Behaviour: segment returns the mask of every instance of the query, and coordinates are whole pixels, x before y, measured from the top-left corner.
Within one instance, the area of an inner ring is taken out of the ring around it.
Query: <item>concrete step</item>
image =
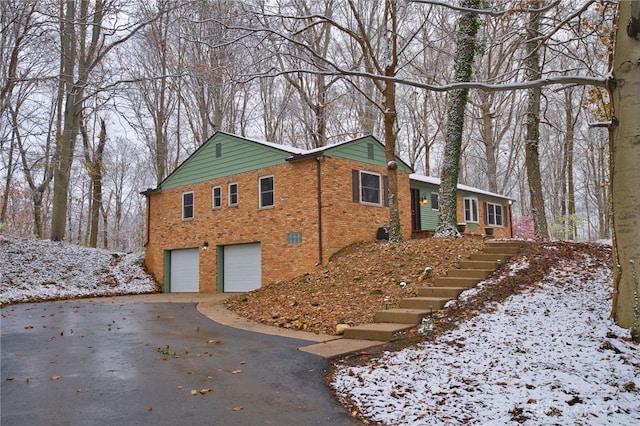
[[[423,297],[414,297],[401,299],[399,302],[399,307],[409,309],[423,309],[428,310],[431,312],[436,311],[442,309],[447,302],[452,299],[449,297]]]
[[[364,324],[348,328],[344,332],[343,337],[346,339],[353,339],[375,341],[390,341],[398,333],[414,327],[417,323],[391,323],[388,322],[384,323],[378,323]]]
[[[446,276],[449,277],[471,278],[475,278],[483,280],[489,277],[496,269],[453,269],[448,271]]]
[[[393,308],[395,309],[388,309],[374,312],[374,321],[377,323],[388,323],[411,324],[419,324],[423,318],[431,314],[430,309]]]
[[[482,249],[482,253],[487,254],[513,255],[515,255],[519,252],[520,248],[518,247],[502,247],[498,246],[498,247],[487,246]]]
[[[459,262],[459,269],[489,269],[494,270],[498,268],[500,262],[492,261],[481,261],[467,260],[463,260]]]
[[[451,277],[440,277],[435,279],[434,285],[437,287],[460,287],[469,288],[473,287],[482,280],[475,278]]]
[[[463,291],[467,290],[467,287],[424,287],[418,289],[418,297],[439,297],[452,299],[456,299],[459,295]]]
[[[522,243],[520,241],[506,240],[495,240],[491,241],[487,241],[486,245],[492,247],[515,247],[520,248],[522,247]]]
[[[511,255],[498,254],[476,253],[470,255],[469,260],[484,261],[499,261],[504,263],[510,256]]]

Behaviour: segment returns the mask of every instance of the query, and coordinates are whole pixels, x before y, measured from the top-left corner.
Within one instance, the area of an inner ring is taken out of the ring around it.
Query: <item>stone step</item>
[[[414,327],[417,323],[398,323],[383,322],[377,323],[363,324],[345,329],[343,336],[346,339],[370,340],[375,341],[390,341],[398,333]]]
[[[431,314],[430,309],[419,309],[397,308],[392,309],[388,309],[374,312],[374,321],[377,323],[388,323],[411,324],[419,324],[423,318]]]
[[[418,297],[440,297],[445,298],[454,299],[458,297],[460,293],[468,289],[467,287],[447,287],[442,286],[438,287],[423,287],[418,289]]]
[[[482,280],[475,278],[453,277],[440,277],[435,279],[434,285],[437,287],[460,287],[469,288],[473,287]]]
[[[469,260],[484,261],[499,261],[504,263],[510,256],[511,255],[498,254],[476,253],[470,255]]]
[[[489,277],[496,269],[453,269],[448,271],[446,277],[475,278],[483,280]]]
[[[429,310],[430,313],[438,310],[442,309],[447,302],[452,299],[449,297],[426,297],[422,296],[420,297],[413,297],[401,299],[399,302],[399,307],[409,309],[422,309]]]
[[[459,269],[489,269],[493,270],[498,269],[499,263],[495,261],[481,261],[467,260],[463,260],[459,262]]]
[[[483,248],[482,252],[486,254],[494,254],[511,255],[515,255],[519,252],[520,248],[518,247],[499,247],[487,246]]]
[[[494,240],[490,241],[487,241],[486,245],[492,247],[515,247],[520,248],[522,247],[522,243],[520,241],[508,240]]]

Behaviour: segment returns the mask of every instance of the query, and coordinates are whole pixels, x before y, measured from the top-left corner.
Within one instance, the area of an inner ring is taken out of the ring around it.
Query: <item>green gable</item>
[[[220,132],[215,134],[188,158],[171,174],[160,184],[160,188],[169,189],[197,183],[286,163],[286,159],[291,156],[291,152],[285,148],[281,149],[261,143],[224,133]]]
[[[373,136],[368,136],[333,146],[329,146],[324,149],[323,154],[328,157],[337,157],[375,165],[377,166],[386,167],[387,163],[385,156],[385,152],[384,145]],[[405,163],[397,157],[398,169],[407,173],[411,173],[414,171]]]

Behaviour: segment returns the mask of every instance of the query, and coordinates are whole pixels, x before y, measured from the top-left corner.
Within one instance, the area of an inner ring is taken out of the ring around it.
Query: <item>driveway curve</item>
[[[125,297],[13,305],[1,308],[1,392],[0,421],[1,425],[179,425],[184,424],[227,425],[359,425],[332,396],[324,384],[329,363],[320,357],[296,350],[314,341],[253,332],[219,324],[198,312],[195,302],[151,303]]]

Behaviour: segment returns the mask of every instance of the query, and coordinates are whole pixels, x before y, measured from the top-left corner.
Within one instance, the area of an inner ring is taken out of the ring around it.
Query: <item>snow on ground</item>
[[[157,291],[155,283],[142,267],[143,253],[118,253],[97,249],[91,249],[67,243],[32,239],[18,239],[0,235],[0,305],[24,301],[50,300],[88,296],[114,295],[148,293]]]
[[[456,330],[443,334],[433,342],[397,352],[388,353],[364,366],[338,366],[330,383],[339,397],[353,406],[352,412],[357,412],[367,420],[388,425],[455,425],[468,424],[491,425],[517,424],[534,425],[623,425],[640,424],[640,347],[629,340],[629,332],[616,326],[609,318],[611,306],[611,270],[586,258],[583,262],[571,262],[549,272],[538,288],[509,298],[463,324]]]

